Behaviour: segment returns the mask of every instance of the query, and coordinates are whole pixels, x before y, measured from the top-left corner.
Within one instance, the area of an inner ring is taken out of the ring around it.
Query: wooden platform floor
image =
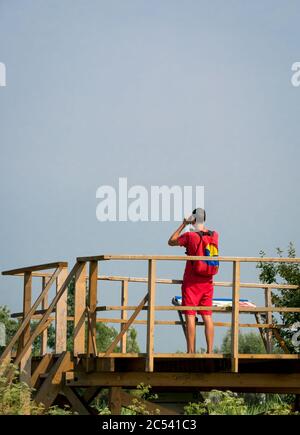
[[[154,357],[154,372],[146,372],[146,358],[142,356],[132,357],[91,357],[84,356],[74,359],[72,369],[63,373],[64,384],[70,387],[110,387],[135,388],[139,384],[151,385],[154,391],[165,390],[172,391],[205,391],[213,389],[228,390],[244,392],[263,392],[300,394],[300,359],[277,359],[273,360],[269,358],[243,358],[239,360],[239,373],[231,373],[231,359],[226,357],[220,358],[208,358],[160,357]],[[33,359],[33,369],[38,366],[41,358],[37,357]],[[52,363],[46,370],[50,370]]]

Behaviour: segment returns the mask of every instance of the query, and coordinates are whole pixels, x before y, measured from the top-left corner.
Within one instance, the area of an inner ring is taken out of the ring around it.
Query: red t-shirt
[[[192,263],[189,259],[186,264],[183,280],[182,289],[182,306],[190,306],[194,307],[199,306],[205,306],[209,307],[213,305],[213,276],[203,275],[203,276],[194,274]],[[178,240],[179,245],[187,248],[188,255],[197,255],[197,249],[199,245],[200,239],[199,235],[194,232],[186,232],[179,237]],[[212,310],[203,310],[198,312],[199,315],[212,315]],[[185,314],[195,315],[196,311],[192,310],[184,310]],[[217,232],[214,236],[218,237]]]
[[[187,287],[191,285],[206,283],[212,283],[213,281],[212,276],[202,276],[194,274],[193,271],[192,262],[188,260],[186,264],[183,280],[183,287]],[[178,238],[179,246],[184,246],[189,254],[190,255],[196,255],[197,250],[199,243],[199,235],[195,232],[187,232],[183,234]]]

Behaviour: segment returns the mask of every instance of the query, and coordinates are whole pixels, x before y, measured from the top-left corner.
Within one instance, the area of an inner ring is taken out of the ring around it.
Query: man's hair
[[[206,220],[206,212],[205,210],[201,208],[196,208],[198,209],[194,209],[192,213],[195,217],[197,221],[197,216],[198,218],[203,217],[203,222],[207,221]]]

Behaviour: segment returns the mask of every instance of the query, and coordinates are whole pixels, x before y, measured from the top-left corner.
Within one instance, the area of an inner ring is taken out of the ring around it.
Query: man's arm
[[[170,237],[168,241],[168,245],[171,246],[178,246],[178,239],[180,235],[180,234],[185,227],[186,226],[190,223],[185,219],[184,218],[183,222],[175,231]]]

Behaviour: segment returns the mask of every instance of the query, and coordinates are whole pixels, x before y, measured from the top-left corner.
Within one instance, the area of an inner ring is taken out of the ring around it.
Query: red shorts
[[[198,283],[196,284],[182,285],[182,306],[212,306],[213,302],[213,283]],[[204,310],[202,311],[197,311],[198,314],[203,315],[212,315],[212,310]],[[183,314],[191,314],[195,315],[196,311],[191,310],[183,311]]]

